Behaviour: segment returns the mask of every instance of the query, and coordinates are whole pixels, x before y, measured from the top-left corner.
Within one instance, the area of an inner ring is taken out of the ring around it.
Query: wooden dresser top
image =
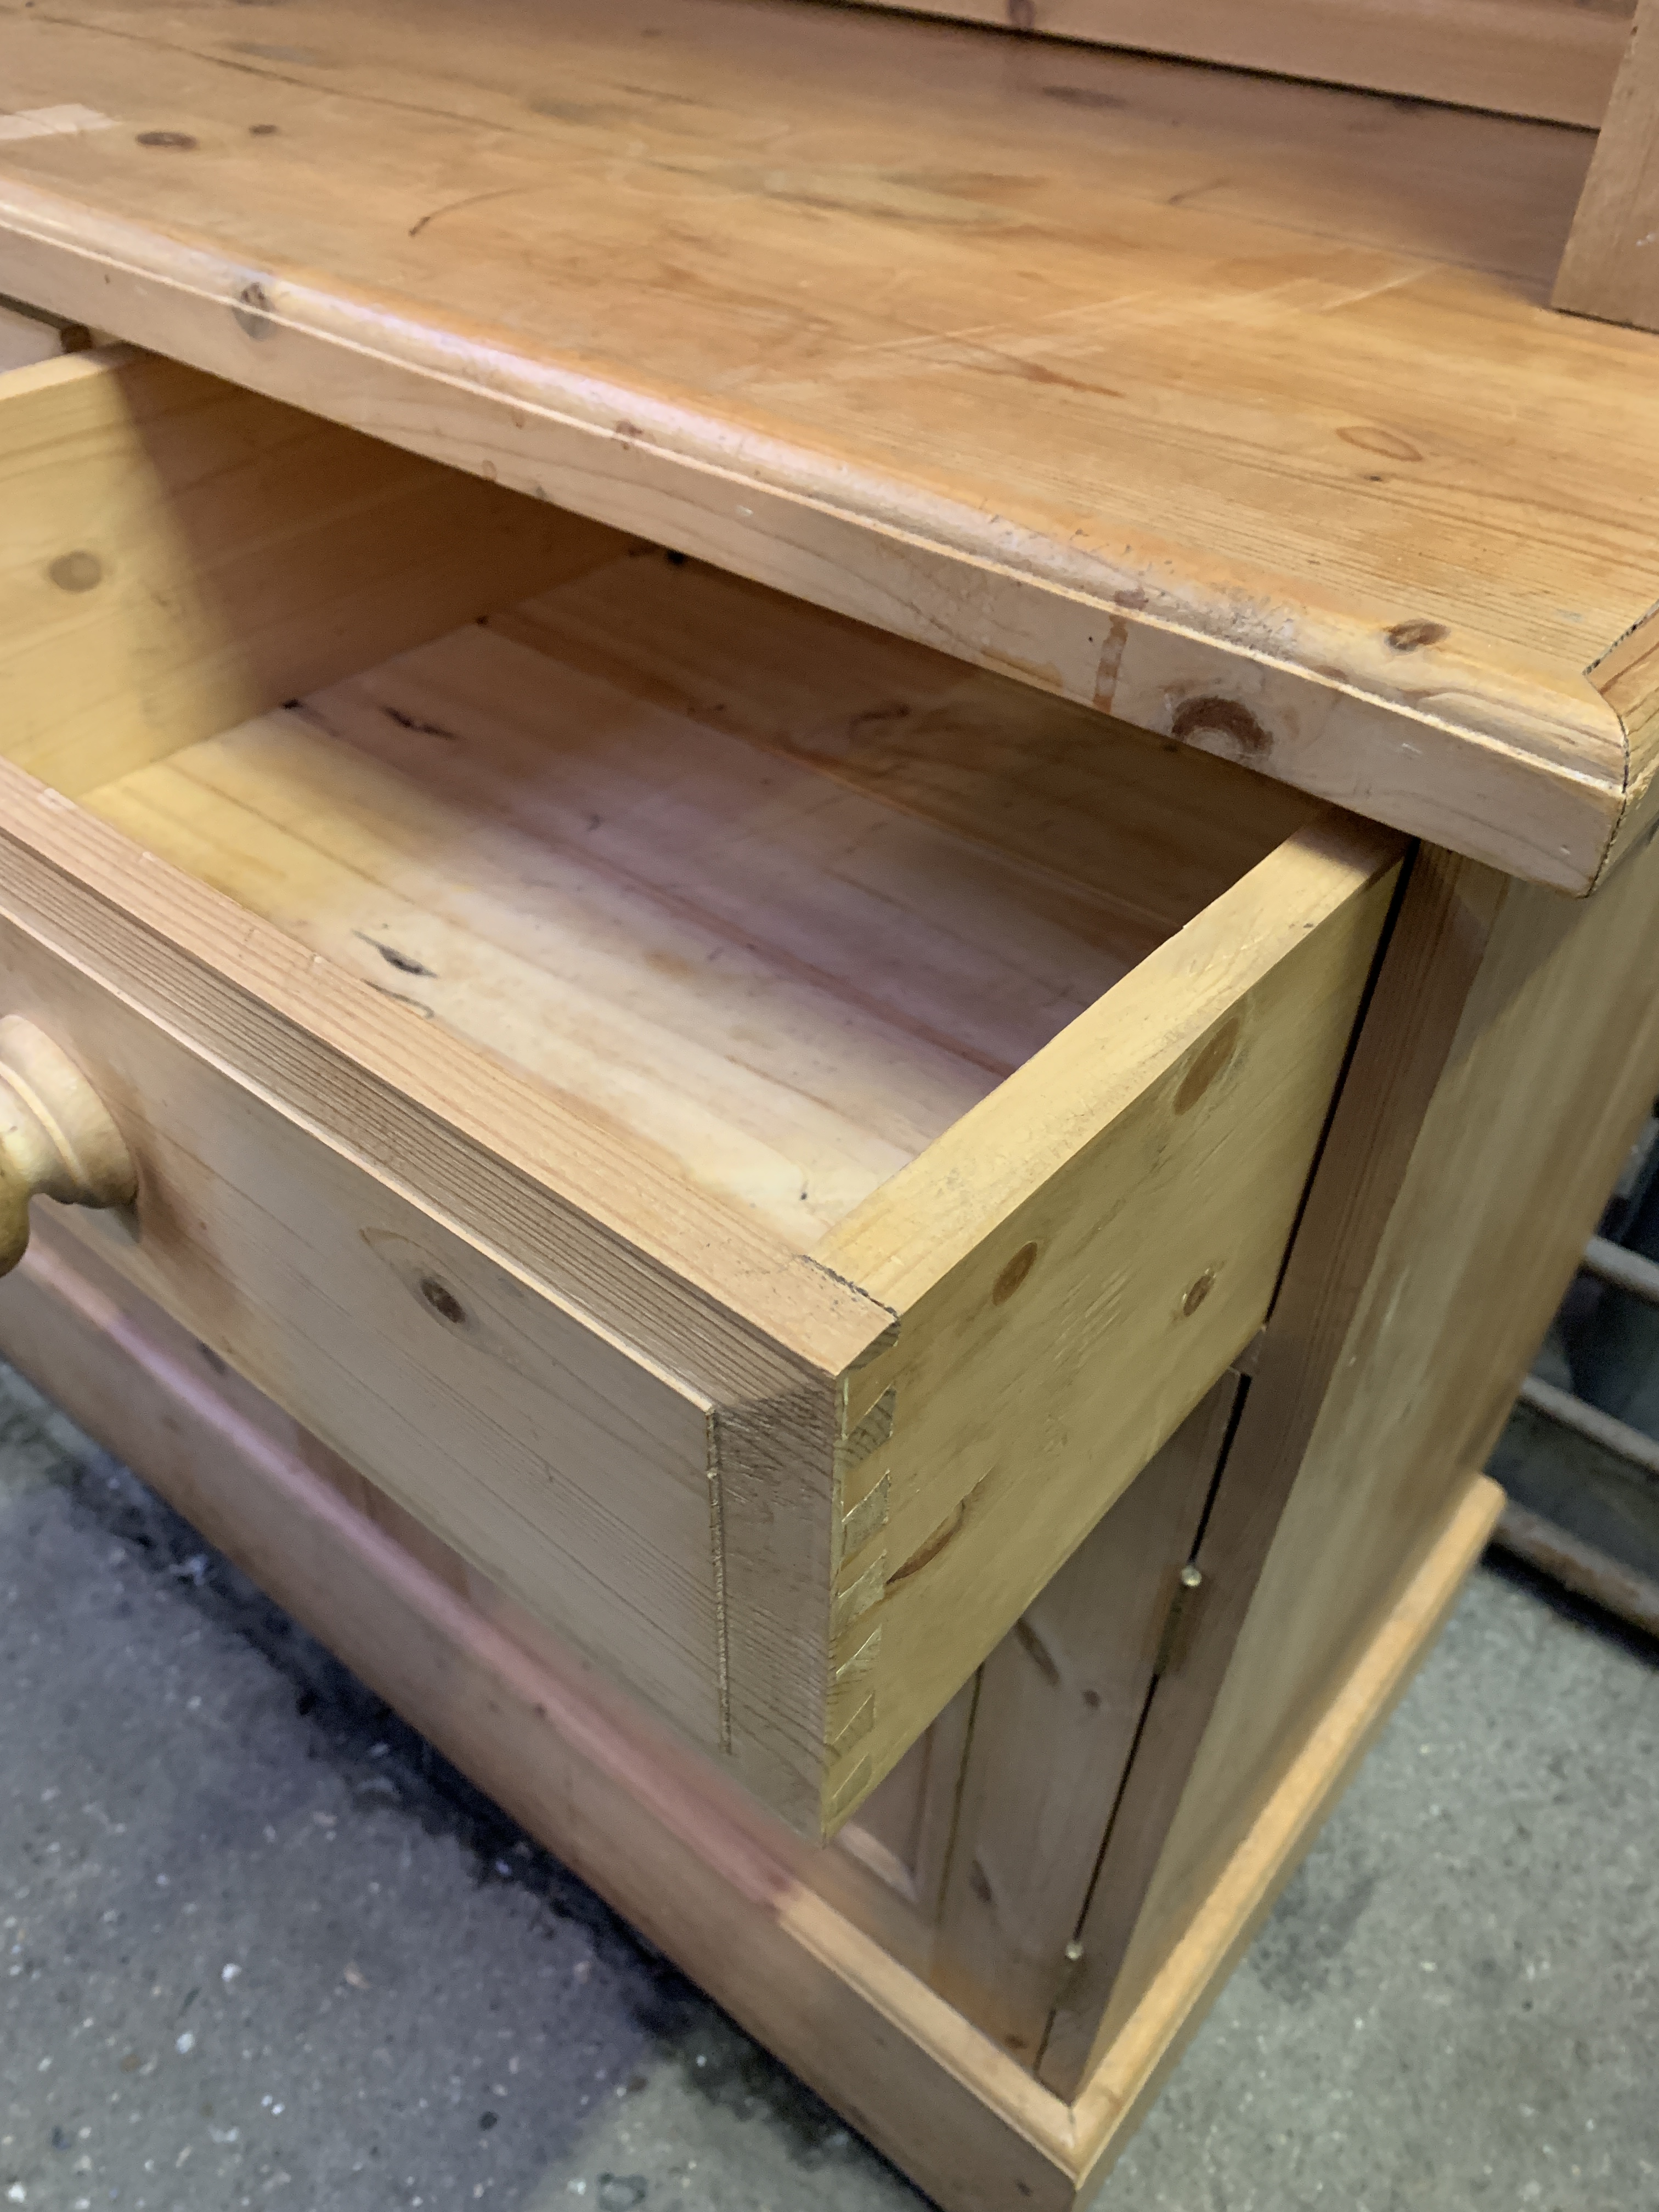
[[[1641,830],[1659,736],[1659,338],[1552,313],[1544,303],[1594,142],[1585,132],[793,0],[124,1],[77,10],[0,3],[0,288],[210,370],[1102,708],[1531,878],[1582,891]]]

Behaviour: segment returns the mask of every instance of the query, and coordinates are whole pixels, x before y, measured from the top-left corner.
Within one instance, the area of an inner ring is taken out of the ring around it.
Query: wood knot
[[[1026,1280],[1038,1256],[1039,1245],[1030,1241],[1020,1248],[1006,1264],[997,1277],[991,1293],[993,1305],[1000,1306],[1010,1299]]]
[[[1206,1300],[1213,1286],[1216,1279],[1215,1270],[1210,1269],[1202,1273],[1189,1287],[1182,1298],[1182,1310],[1183,1315],[1190,1317]]]
[[[1384,632],[1385,641],[1392,650],[1401,653],[1410,652],[1442,642],[1450,633],[1446,624],[1425,619],[1415,619],[1398,623]]]
[[[258,281],[251,281],[240,289],[231,306],[233,318],[244,334],[255,342],[262,342],[276,334],[273,302],[266,289]]]
[[[1052,1686],[1058,1686],[1060,1680],[1060,1668],[1042,1638],[1023,1617],[1016,1621],[1012,1633],[1021,1648],[1030,1659],[1043,1679]]]
[[[102,580],[104,571],[101,559],[91,550],[80,549],[59,556],[50,564],[48,574],[50,580],[57,587],[71,593],[82,593],[94,589]]]
[[[1420,451],[1398,433],[1379,426],[1359,425],[1340,428],[1336,433],[1339,438],[1359,449],[1393,459],[1409,462],[1419,462],[1424,459]]]
[[[1272,750],[1273,738],[1252,711],[1240,702],[1221,696],[1206,696],[1184,701],[1171,717],[1170,734],[1183,743],[1200,733],[1215,733],[1231,739],[1243,757],[1257,757]]]
[[[452,1291],[438,1278],[428,1276],[422,1279],[418,1286],[420,1295],[429,1309],[443,1320],[454,1326],[465,1326],[468,1319],[466,1310]]]
[[[969,1498],[960,1502],[954,1510],[898,1568],[885,1577],[885,1587],[890,1591],[920,1572],[939,1557],[958,1534],[966,1522],[972,1496],[970,1492]]]
[[[1225,1069],[1233,1056],[1241,1034],[1241,1018],[1235,1013],[1200,1048],[1190,1063],[1176,1092],[1173,1108],[1176,1116],[1182,1115],[1196,1105]]]

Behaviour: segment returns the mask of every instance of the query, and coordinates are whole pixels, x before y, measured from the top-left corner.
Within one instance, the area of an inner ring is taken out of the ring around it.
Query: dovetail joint
[[[872,1770],[871,1759],[867,1755],[861,1758],[839,1778],[826,1786],[823,1805],[823,1817],[826,1826],[833,1824],[862,1796],[869,1787]]]
[[[852,1427],[844,1433],[836,1450],[836,1474],[842,1477],[866,1460],[872,1453],[890,1440],[893,1431],[896,1394],[896,1386],[890,1385]]]
[[[840,1532],[839,1562],[852,1559],[887,1525],[890,1514],[890,1479],[884,1473],[877,1485],[842,1516]]]
[[[831,1605],[830,1632],[832,1643],[838,1642],[849,1628],[880,1601],[885,1592],[887,1557],[884,1551],[854,1580],[836,1592]]]
[[[730,1650],[723,1492],[719,1462],[717,1424],[712,1410],[706,1419],[706,1472],[708,1494],[714,1610],[715,1662],[719,1735],[721,1751],[730,1755],[732,1747]]]

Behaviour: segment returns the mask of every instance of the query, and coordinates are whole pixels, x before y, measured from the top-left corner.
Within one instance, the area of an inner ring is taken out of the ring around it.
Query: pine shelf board
[[[1650,515],[1659,477],[1654,337],[1551,313],[1546,298],[1595,142],[1582,131],[795,0],[487,0],[462,12],[429,0],[296,1],[268,21],[225,0],[125,1],[64,19],[0,4],[0,285],[122,337],[1211,750],[1528,878],[1582,893],[1644,826],[1659,731]]]

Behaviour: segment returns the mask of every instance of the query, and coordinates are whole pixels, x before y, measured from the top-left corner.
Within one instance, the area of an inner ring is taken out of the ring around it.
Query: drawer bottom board
[[[950,2212],[1074,2212],[1103,2180],[1433,1641],[1504,1504],[1497,1485],[1474,1474],[1453,1516],[1345,1680],[1339,1681],[1290,1766],[1133,2014],[1069,2104],[1050,2093],[801,1878],[796,1844],[584,1668],[539,1638],[533,1652],[454,1583],[454,1556],[396,1515],[397,1534],[371,1517],[380,1494],[351,1480],[287,1417],[232,1377],[221,1385],[181,1330],[118,1299],[78,1267],[72,1242],[44,1224],[23,1264],[0,1289],[0,1350],[97,1439],[112,1449],[506,1809],[625,1915]]]

